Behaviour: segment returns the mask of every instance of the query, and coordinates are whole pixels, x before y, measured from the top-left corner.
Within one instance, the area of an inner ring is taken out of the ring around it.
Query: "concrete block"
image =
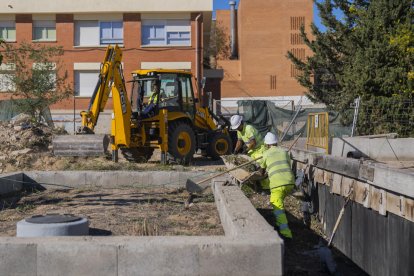
[[[375,164],[374,169],[375,167],[374,176],[374,180],[372,181],[374,185],[394,192],[409,197],[414,198],[414,185],[411,184],[414,183],[414,172],[412,171],[388,168],[385,165]]]
[[[359,176],[360,167],[360,163],[359,160],[351,159],[344,158],[340,157],[324,156],[322,160],[318,160],[317,167],[323,169],[333,172],[345,175],[348,177],[357,179]]]
[[[372,159],[380,161],[393,161],[397,160],[396,156],[398,156],[398,160],[405,161],[413,160],[414,152],[414,147],[410,146],[414,144],[414,138],[400,138],[396,139],[384,138],[377,138],[371,139],[367,137],[350,137],[346,138],[333,138],[332,155],[335,156],[339,156],[346,157],[348,152],[353,151],[359,152],[364,156],[370,157]]]
[[[276,241],[272,242],[268,239],[259,240],[259,236],[249,242],[244,241],[243,243],[237,242],[226,242],[210,244],[200,245],[199,251],[200,275],[283,275],[283,244]]]
[[[28,171],[24,173],[24,178],[26,182],[34,183],[38,183],[39,185],[44,186],[47,184],[54,184],[55,182],[55,178],[56,172],[52,171]]]
[[[16,275],[23,276],[27,275],[29,276],[36,275],[37,267],[37,245],[28,243],[26,244],[9,243],[1,241],[0,244],[0,275]]]
[[[273,229],[257,211],[239,188],[235,186],[222,186],[226,179],[214,180],[214,195],[216,199],[217,208],[218,210],[223,228],[227,236],[232,236],[232,237],[248,235],[254,235],[275,234],[275,239],[279,239],[276,233]]]
[[[149,177],[151,185],[165,185],[172,186],[177,185],[178,187],[180,183],[179,175],[179,171],[178,173],[170,171],[166,171],[162,172],[156,172],[149,175]]]
[[[118,175],[121,173],[114,171],[99,171],[101,172],[93,171],[89,171],[91,172],[86,172],[85,177],[85,183],[88,185],[96,186],[101,187],[117,187],[118,179]]]
[[[64,275],[70,275],[77,276],[82,275],[95,276],[117,275],[117,247],[113,245],[108,245],[91,242],[39,242],[37,248],[37,275],[47,276]]]
[[[151,275],[200,275],[199,270],[199,261],[198,248],[197,244],[184,242],[172,237],[169,239],[165,237],[160,237],[156,238],[153,238],[144,242],[133,242],[119,247],[118,258],[118,273],[120,276]]]
[[[116,172],[117,176],[117,179],[116,186],[120,187],[123,186],[128,186],[139,187],[143,186],[144,183],[147,183],[147,177],[148,173],[146,172],[123,171],[122,172],[118,171]]]
[[[77,187],[87,185],[86,180],[86,175],[90,172],[86,171],[60,171],[55,173],[55,184],[69,186],[73,187]]]
[[[23,174],[21,173],[9,173],[11,174],[6,174],[0,175],[0,195],[6,194],[19,191],[22,190],[23,186]]]

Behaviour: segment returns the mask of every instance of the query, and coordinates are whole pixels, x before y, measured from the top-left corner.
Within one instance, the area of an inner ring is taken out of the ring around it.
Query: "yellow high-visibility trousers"
[[[292,233],[288,225],[288,221],[285,213],[284,206],[284,200],[287,195],[293,190],[294,186],[293,184],[287,186],[283,186],[271,189],[270,202],[273,208],[273,213],[275,217],[277,226],[281,235],[287,238],[292,238]]]

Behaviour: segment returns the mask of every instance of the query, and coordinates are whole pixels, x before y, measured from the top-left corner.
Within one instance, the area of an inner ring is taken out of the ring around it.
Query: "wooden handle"
[[[237,169],[249,164],[262,158],[262,156],[257,158],[256,158],[250,161],[244,163],[235,167],[218,174],[208,178],[200,181],[195,184],[200,184],[212,179],[220,176],[225,174],[229,172]]]
[[[290,146],[288,149],[288,153],[290,151],[297,142],[300,137],[301,137],[302,133],[301,132],[298,136]]]
[[[235,167],[218,174],[210,177],[206,179],[200,181],[196,183],[197,185],[205,182],[220,176],[225,174],[229,172],[237,169],[247,165],[262,158],[263,156],[256,158],[250,161],[244,163]],[[293,146],[294,146],[302,134],[302,132],[294,141],[292,145],[289,147],[288,151],[290,151]]]

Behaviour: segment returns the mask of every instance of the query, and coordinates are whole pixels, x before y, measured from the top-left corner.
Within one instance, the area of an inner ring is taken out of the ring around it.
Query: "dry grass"
[[[88,217],[92,235],[129,235],[136,236],[179,235],[224,235],[215,204],[210,195],[194,199],[195,204],[189,209],[184,209],[184,203],[188,197],[187,193],[180,189],[155,188],[149,189],[136,189],[126,188],[124,189],[84,189],[62,190],[49,190],[11,197],[1,200],[0,206],[4,206],[0,212],[0,235],[7,236],[15,236],[15,224],[20,220],[35,215],[52,213],[71,214]]]

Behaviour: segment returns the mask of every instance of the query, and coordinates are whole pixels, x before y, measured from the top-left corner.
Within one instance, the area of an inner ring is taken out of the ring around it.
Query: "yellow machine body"
[[[192,158],[196,150],[200,150],[202,154],[216,158],[231,151],[232,147],[228,129],[229,123],[222,117],[215,116],[207,107],[200,107],[196,98],[194,97],[196,82],[191,73],[183,70],[168,70],[164,69],[144,70],[137,70],[132,72],[132,90],[128,98],[122,66],[122,50],[117,46],[108,46],[101,68],[99,78],[87,111],[81,111],[82,123],[79,134],[92,134],[98,121],[99,115],[104,109],[110,94],[112,93],[113,108],[110,140],[113,160],[117,162],[119,149],[131,160],[143,157],[147,159],[151,156],[154,149],[159,148],[162,153],[162,162],[166,162],[169,158],[181,163],[188,163]],[[82,156],[88,155],[79,147]],[[79,135],[79,143],[83,143]],[[96,147],[92,152],[97,153]],[[155,93],[157,97],[150,97]],[[96,141],[97,148],[99,143]]]

